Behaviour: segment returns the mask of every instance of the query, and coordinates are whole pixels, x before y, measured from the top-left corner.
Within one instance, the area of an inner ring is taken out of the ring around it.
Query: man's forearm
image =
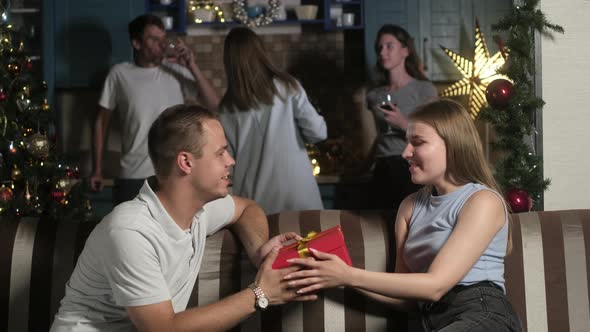
[[[95,121],[94,132],[94,174],[102,174],[102,160],[103,152],[105,137],[105,122],[104,115],[99,115]]]
[[[211,110],[215,110],[219,107],[220,99],[208,80],[203,74],[199,67],[193,62],[189,67],[189,68],[195,80],[195,84],[202,103],[206,107]]]
[[[251,204],[246,207],[239,218],[231,227],[231,228],[238,236],[252,262],[258,267],[264,257],[261,257],[259,250],[263,244],[267,242],[269,238],[269,231],[267,218],[263,210],[257,204]]]

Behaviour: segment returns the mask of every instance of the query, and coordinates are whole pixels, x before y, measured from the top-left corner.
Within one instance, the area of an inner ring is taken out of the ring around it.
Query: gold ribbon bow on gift
[[[298,241],[297,252],[298,250],[299,257],[304,258],[309,257],[311,256],[309,252],[308,246],[308,242],[315,238],[316,237],[318,233],[314,231],[312,231],[308,233],[306,237]]]

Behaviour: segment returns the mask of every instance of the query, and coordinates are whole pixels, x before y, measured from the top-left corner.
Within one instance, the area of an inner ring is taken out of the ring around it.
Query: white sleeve
[[[208,203],[203,207],[204,211],[199,222],[203,220],[207,222],[207,235],[210,235],[221,229],[229,224],[235,213],[235,204],[233,199],[230,194],[224,197],[225,198],[218,199]]]
[[[310,102],[305,91],[299,83],[298,88],[293,97],[294,117],[301,134],[307,143],[315,143],[327,139],[327,127],[324,119],[316,110]]]
[[[116,94],[118,90],[117,87],[117,79],[114,70],[111,70],[105,80],[101,94],[99,100],[98,105],[108,110],[115,110],[116,106],[117,95]]]
[[[124,307],[146,305],[162,302],[171,299],[167,284],[161,271],[160,260],[154,247],[146,237],[134,230],[118,229],[111,230],[103,247],[106,252],[104,265],[106,277],[112,289],[115,302]]]

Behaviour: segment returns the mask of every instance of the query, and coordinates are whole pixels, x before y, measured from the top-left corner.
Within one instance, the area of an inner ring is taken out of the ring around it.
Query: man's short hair
[[[202,149],[206,142],[204,135],[203,123],[207,120],[218,120],[217,114],[203,107],[196,105],[179,104],[168,108],[157,117],[150,129],[148,135],[148,151],[157,175],[162,176],[168,176],[172,170],[177,154],[182,151],[192,153],[196,158],[200,158],[202,154]]]
[[[153,25],[165,31],[164,25],[160,17],[150,14],[145,14],[139,16],[134,19],[128,24],[128,28],[130,40],[140,40],[146,27],[149,25]]]

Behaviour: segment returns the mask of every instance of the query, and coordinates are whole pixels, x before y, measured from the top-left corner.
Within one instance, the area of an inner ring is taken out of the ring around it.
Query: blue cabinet
[[[56,0],[45,3],[44,14],[46,21],[44,35],[45,47],[45,56],[49,59],[53,59],[54,66],[50,66],[46,72],[49,88],[85,88],[98,86],[101,82],[111,65],[119,62],[132,60],[132,49],[130,45],[127,26],[129,21],[138,15],[145,13],[145,0]]]

